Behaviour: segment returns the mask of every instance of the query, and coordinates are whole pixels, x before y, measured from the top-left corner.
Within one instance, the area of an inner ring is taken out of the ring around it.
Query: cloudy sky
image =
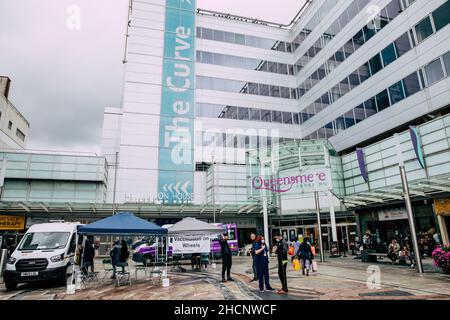
[[[100,144],[104,106],[120,107],[121,101],[124,67],[122,63],[126,25],[128,0],[0,0],[0,75],[9,76],[12,80],[10,99],[31,123],[28,142],[28,149],[93,152],[100,153]],[[198,7],[218,11],[283,23],[289,23],[302,4],[304,0],[198,0]],[[68,19],[67,11],[74,4],[81,9],[80,29],[71,30],[67,25]]]

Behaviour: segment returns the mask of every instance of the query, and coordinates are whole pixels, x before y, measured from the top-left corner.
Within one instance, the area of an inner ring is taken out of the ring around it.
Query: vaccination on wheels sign
[[[175,236],[170,239],[174,254],[182,254],[203,253],[209,253],[211,250],[210,236]]]

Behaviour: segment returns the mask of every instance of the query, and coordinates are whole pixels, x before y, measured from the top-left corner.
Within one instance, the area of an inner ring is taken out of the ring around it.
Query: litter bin
[[[377,257],[373,255],[369,255],[369,253],[376,253],[376,250],[370,249],[366,249],[361,252],[361,261],[364,262],[368,263],[377,262]]]

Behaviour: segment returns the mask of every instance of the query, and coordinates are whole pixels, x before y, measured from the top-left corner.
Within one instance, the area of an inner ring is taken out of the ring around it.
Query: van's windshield
[[[69,232],[36,232],[34,233],[27,233],[22,241],[18,250],[37,250],[56,249],[60,249],[65,247],[69,238],[70,234]]]

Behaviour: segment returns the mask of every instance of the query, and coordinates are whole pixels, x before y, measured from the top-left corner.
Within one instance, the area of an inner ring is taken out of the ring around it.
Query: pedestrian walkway
[[[299,272],[293,270],[290,262],[288,268],[288,279],[289,295],[279,295],[274,292],[260,292],[256,282],[249,283],[253,276],[250,257],[233,257],[232,277],[235,281],[221,282],[221,265],[218,263],[216,270],[210,267],[204,272],[192,271],[187,266],[187,272],[181,272],[169,273],[170,287],[163,287],[141,273],[136,281],[132,276],[132,284],[116,287],[114,282],[107,277],[104,281],[95,281],[87,284],[87,288],[78,291],[73,295],[65,295],[66,288],[40,284],[26,285],[20,285],[15,292],[7,292],[0,284],[0,300],[38,300],[42,299],[53,300],[177,300],[271,300],[364,300],[395,299],[399,300],[412,299],[450,299],[450,276],[439,273],[427,273],[420,276],[415,270],[408,267],[394,266],[387,264],[372,264],[364,263],[351,257],[343,258],[327,259],[325,263],[319,263],[319,270],[308,277],[304,276]],[[273,287],[278,290],[281,286],[278,276],[276,258],[272,257],[270,261],[270,280]],[[373,268],[379,268],[379,288],[368,287],[367,282]],[[103,271],[100,263],[97,268],[101,278]],[[134,274],[132,265],[129,271]]]

